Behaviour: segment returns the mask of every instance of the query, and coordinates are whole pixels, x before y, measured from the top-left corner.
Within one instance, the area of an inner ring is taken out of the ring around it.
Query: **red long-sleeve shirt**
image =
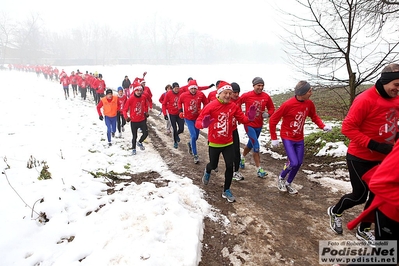
[[[310,117],[315,124],[322,130],[325,126],[319,116],[317,115],[316,110],[314,103],[310,100],[300,101],[295,98],[297,97],[292,97],[283,103],[272,115],[269,120],[269,126],[271,138],[273,140],[277,140],[276,127],[282,117],[282,122],[280,131],[280,135],[282,139],[286,139],[295,141],[299,141],[304,139],[304,125],[307,117]]]
[[[261,128],[263,125],[263,118],[262,114],[267,108],[267,112],[270,116],[274,113],[275,109],[274,104],[271,98],[267,93],[263,92],[259,93],[261,94],[257,94],[253,91],[252,91],[242,94],[236,105],[242,106],[240,105],[245,104],[245,109],[247,113],[251,105],[255,105],[256,107],[256,115],[254,121],[250,122],[247,126],[250,126],[254,128]]]
[[[375,86],[373,86],[356,97],[342,124],[342,133],[350,139],[350,142],[348,148],[348,153],[362,159],[372,161],[382,161],[387,155],[368,149],[367,146],[372,138],[375,141],[383,143],[394,144],[394,140],[398,131],[397,122],[398,124],[399,110],[399,97],[391,98],[383,98],[377,91]]]
[[[162,111],[163,115],[171,114],[174,115],[178,115],[179,111],[178,104],[178,100],[182,92],[180,89],[178,93],[176,93],[172,90],[167,92],[163,101],[162,106]]]
[[[210,115],[210,117],[213,121],[208,128],[208,138],[210,145],[214,144],[219,145],[227,145],[233,143],[233,121],[234,117],[239,123],[247,124],[250,122],[247,116],[245,116],[240,107],[233,102],[226,103],[222,103],[218,100],[215,100],[206,105],[196,120],[195,127],[202,130],[202,122],[205,116]]]
[[[374,213],[377,208],[389,218],[399,223],[399,171],[397,171],[397,164],[399,153],[399,142],[397,142],[393,149],[382,162],[381,164],[376,166],[363,175],[362,179],[368,184],[369,188],[374,194],[375,196],[370,206],[365,210],[356,218],[348,223],[347,226],[350,230],[356,227],[361,222],[374,222]]]
[[[195,120],[199,115],[200,110],[206,106],[208,102],[206,96],[201,91],[197,91],[194,95],[189,91],[180,95],[179,99],[178,100],[178,110],[183,109],[184,114],[184,118],[188,119],[189,120]],[[201,109],[201,105],[202,103],[202,107]]]
[[[137,96],[133,93],[126,102],[123,108],[123,115],[126,119],[128,117],[127,113],[129,110],[129,115],[132,122],[140,122],[146,119],[145,115],[148,109],[146,97],[142,95],[139,97]]]

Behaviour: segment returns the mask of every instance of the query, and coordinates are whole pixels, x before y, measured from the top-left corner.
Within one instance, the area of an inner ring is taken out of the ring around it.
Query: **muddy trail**
[[[224,180],[224,159],[220,157],[218,173],[212,171],[210,182],[206,187],[201,181],[205,166],[208,161],[208,150],[206,134],[202,132],[197,142],[197,147],[200,158],[200,164],[194,164],[192,156],[188,153],[187,144],[189,140],[189,134],[187,129],[180,135],[181,141],[177,149],[173,148],[172,136],[166,133],[164,116],[159,116],[159,110],[154,109],[148,120],[149,137],[148,142],[157,150],[168,166],[175,174],[191,178],[193,182],[204,190],[205,199],[214,207],[217,219],[206,218],[204,221],[205,227],[203,239],[202,258],[199,265],[207,266],[220,265],[319,265],[319,240],[343,239],[355,239],[354,233],[344,228],[344,234],[340,236],[333,233],[329,227],[326,209],[340,198],[343,192],[334,192],[314,181],[307,179],[303,171],[305,169],[322,172],[326,169],[332,171],[325,158],[319,157],[306,158],[304,163],[294,182],[294,186],[300,192],[294,196],[277,190],[276,179],[285,161],[274,159],[268,154],[261,154],[261,164],[268,173],[267,178],[261,179],[256,176],[256,170],[252,158],[251,153],[247,156],[245,169],[240,170],[245,177],[244,181],[233,181],[231,188],[237,202],[229,203],[221,197]],[[362,209],[354,208],[344,213],[344,225]],[[318,164],[317,169],[309,164]]]

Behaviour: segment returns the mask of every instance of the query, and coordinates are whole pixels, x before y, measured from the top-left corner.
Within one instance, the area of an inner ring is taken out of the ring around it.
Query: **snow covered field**
[[[36,74],[13,71],[0,71],[0,89],[3,93],[0,102],[1,123],[0,132],[0,165],[2,173],[0,180],[0,193],[2,201],[0,208],[0,261],[2,265],[197,265],[201,257],[201,244],[204,216],[214,217],[212,207],[203,199],[202,190],[193,184],[190,178],[176,175],[169,171],[162,159],[151,145],[147,145],[145,152],[138,151],[138,156],[132,158],[130,149],[130,138],[113,140],[117,143],[108,149],[104,140],[106,128],[99,120],[93,102],[82,102],[79,97],[64,100],[61,84],[47,81],[42,76],[38,78]],[[117,89],[126,74],[132,80],[147,70],[147,85],[152,89],[156,103],[166,84],[178,81],[182,86],[190,75],[196,78],[199,85],[209,85],[219,79],[239,82],[243,91],[250,90],[252,77],[263,76],[268,87],[267,71],[251,72],[224,69],[218,72],[215,66],[203,66],[196,69],[192,66],[167,67],[163,69],[159,67],[115,66],[101,69],[90,67],[88,71],[102,73],[107,86]],[[127,186],[122,190],[108,196],[103,178],[94,179],[88,172],[107,171],[139,173],[152,170],[160,174],[160,180],[170,180],[167,186],[157,187],[151,183]],[[52,180],[37,180],[44,165],[48,165]],[[276,92],[284,87],[269,83]],[[40,213],[44,213],[49,222],[43,222]],[[27,165],[29,161],[36,165],[29,169]],[[68,73],[77,68],[64,68]],[[335,150],[342,152],[342,145]],[[79,67],[82,72],[86,67]]]

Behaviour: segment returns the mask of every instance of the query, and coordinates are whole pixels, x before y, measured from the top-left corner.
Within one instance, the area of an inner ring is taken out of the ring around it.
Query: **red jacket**
[[[76,74],[70,76],[70,81],[72,85],[77,85],[78,84],[77,79],[78,75],[74,75]]]
[[[281,126],[280,135],[282,139],[286,139],[294,141],[299,141],[304,139],[304,125],[307,117],[310,117],[315,124],[321,129],[323,129],[325,125],[320,118],[316,113],[316,109],[314,103],[310,100],[300,101],[295,98],[297,97],[293,97],[283,103],[272,115],[269,120],[270,135],[272,140],[277,140],[276,127],[282,117],[283,120]]]
[[[180,89],[178,93],[176,93],[172,90],[166,93],[164,100],[162,104],[162,109],[163,115],[171,114],[173,115],[177,115],[179,114],[178,101],[179,98],[182,93],[182,92]]]
[[[347,226],[350,230],[356,227],[362,221],[374,222],[375,218],[374,213],[377,208],[389,218],[394,221],[399,222],[399,172],[397,169],[397,165],[399,153],[399,142],[397,142],[393,149],[380,165],[376,166],[363,175],[362,179],[368,184],[369,188],[375,195],[375,197],[369,207],[365,210],[356,218],[348,223]]]
[[[126,102],[125,106],[123,108],[123,115],[126,119],[128,117],[127,113],[129,110],[129,115],[132,122],[140,122],[146,119],[145,114],[146,114],[146,110],[148,110],[147,101],[146,97],[142,95],[138,97],[133,93]]]
[[[215,91],[211,91],[208,95],[208,102],[210,102],[217,99],[216,94],[217,94],[217,90],[213,90]]]
[[[125,105],[127,101],[127,96],[124,94],[121,96],[120,97],[118,93],[118,103],[119,101],[118,105],[119,107],[118,111],[122,112]]]
[[[342,124],[342,133],[350,139],[350,142],[348,148],[348,153],[365,160],[374,161],[382,161],[387,155],[368,149],[367,146],[371,139],[378,142],[385,143],[394,144],[394,140],[398,131],[397,125],[399,113],[398,109],[399,103],[399,97],[391,98],[388,99],[381,97],[377,91],[375,86],[373,86],[356,97]]]
[[[96,84],[98,84],[96,88],[97,93],[99,94],[103,94],[106,88],[106,86],[105,81],[101,79],[102,80],[98,79],[98,83]]]
[[[238,122],[245,124],[249,123],[248,117],[245,116],[240,107],[233,102],[226,103],[222,103],[218,100],[215,100],[206,105],[196,120],[195,127],[202,130],[202,122],[205,116],[210,115],[210,117],[213,121],[208,128],[208,138],[210,145],[214,144],[219,145],[230,145],[233,141],[233,118],[237,119]]]
[[[68,87],[70,83],[68,76],[64,75],[60,80],[60,84],[61,83],[63,87]]]
[[[259,93],[261,94],[257,94],[253,91],[243,93],[237,103],[240,107],[243,104],[245,104],[245,109],[247,113],[251,105],[255,104],[256,108],[257,106],[257,111],[256,116],[254,121],[250,122],[247,126],[250,126],[254,128],[261,128],[263,125],[263,118],[262,114],[267,108],[267,112],[270,116],[274,113],[275,109],[274,104],[271,98],[267,93],[263,92]]]
[[[178,100],[178,110],[183,109],[184,114],[184,118],[190,120],[194,120],[198,117],[201,110],[201,105],[202,103],[202,108],[207,105],[208,102],[206,97],[203,92],[199,91],[197,91],[194,95],[189,91],[180,95],[179,99]]]

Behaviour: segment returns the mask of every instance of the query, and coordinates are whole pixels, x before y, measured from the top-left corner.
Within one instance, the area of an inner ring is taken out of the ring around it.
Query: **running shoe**
[[[285,184],[286,190],[289,194],[297,194],[298,192],[296,188],[295,190],[294,186],[293,188],[290,182],[289,184]]]
[[[206,185],[209,183],[210,177],[210,173],[207,173],[205,168],[204,174],[202,178],[202,182],[205,186]]]
[[[235,198],[232,194],[230,190],[231,189],[228,189],[222,193],[222,197],[226,199],[227,199],[227,201],[231,203],[234,202],[235,202]]]
[[[265,178],[267,175],[266,171],[263,170],[263,168],[259,168],[257,172],[257,176],[260,178]]]
[[[244,178],[243,176],[240,172],[236,171],[238,172],[234,172],[233,175],[233,180],[237,181],[241,181],[245,179]]]
[[[334,206],[330,206],[327,210],[327,212],[330,218],[330,227],[334,232],[338,234],[342,234],[343,233],[342,224],[341,215],[334,214],[332,211],[332,210]]]
[[[370,228],[365,228],[364,231],[360,231],[360,230],[359,226],[356,231],[356,235],[357,239],[364,241],[367,244],[372,247],[375,247],[375,238],[371,231],[370,232]]]
[[[137,146],[141,149],[139,150],[145,150],[145,149],[144,145],[140,142],[137,142]]]
[[[279,176],[277,179],[277,186],[278,190],[279,190],[283,192],[287,192],[287,189],[285,185],[285,180],[283,179]]]

